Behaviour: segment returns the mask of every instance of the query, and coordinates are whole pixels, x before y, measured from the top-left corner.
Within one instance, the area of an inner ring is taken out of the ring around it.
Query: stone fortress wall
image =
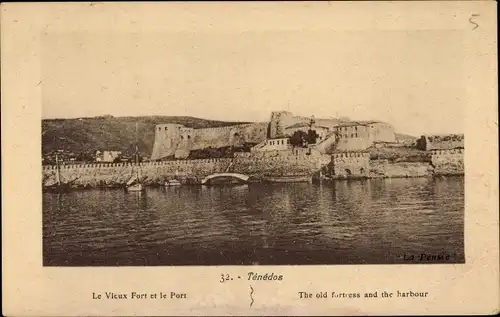
[[[337,153],[332,155],[332,161],[333,175],[340,176],[340,177],[355,176],[362,177],[367,176],[370,169],[370,157],[368,152],[348,152],[346,153]]]
[[[274,151],[254,153],[236,153],[234,158],[190,160],[161,161],[136,164],[120,163],[73,165],[62,165],[60,169],[61,181],[70,182],[79,187],[95,187],[113,185],[124,185],[137,170],[140,165],[141,175],[146,177],[145,184],[150,185],[154,184],[161,185],[165,180],[178,179],[185,183],[199,184],[204,177],[216,173],[231,172],[238,173],[257,178],[268,176],[284,176],[313,175],[321,170],[335,178],[352,178],[363,177],[367,178],[422,177],[436,175],[464,175],[463,149],[432,150],[431,162],[390,162],[386,160],[370,160],[369,153],[365,151],[347,152],[328,155],[314,149],[292,149],[285,151]],[[56,166],[43,166],[42,172],[44,186],[54,184],[56,180]]]
[[[445,150],[435,150],[431,152],[431,162],[390,162],[386,159],[378,160],[370,160],[369,153],[365,151],[361,152],[353,152],[337,153],[333,154],[330,166],[334,178],[355,178],[359,177],[374,178],[420,177],[446,175],[464,175],[464,149],[447,149]]]
[[[431,152],[431,162],[392,162],[380,159],[371,160],[367,148],[377,142],[395,142],[393,127],[386,123],[375,121],[356,122],[345,119],[315,119],[315,125],[329,129],[329,134],[315,145],[304,148],[286,146],[280,149],[254,150],[284,134],[286,129],[293,125],[307,123],[310,118],[293,116],[290,112],[273,112],[269,123],[252,123],[218,128],[194,129],[177,124],[163,124],[155,126],[155,140],[151,157],[152,161],[138,164],[122,163],[73,165],[63,165],[59,168],[62,182],[71,182],[80,187],[91,187],[119,185],[123,186],[140,167],[141,174],[146,177],[145,185],[162,184],[166,180],[175,178],[187,183],[198,183],[206,176],[217,173],[230,172],[238,173],[257,178],[268,176],[276,177],[284,176],[312,175],[321,172],[334,178],[379,177],[415,177],[437,175],[464,175],[464,164],[463,135],[433,136],[423,136],[417,143],[417,147]],[[164,158],[186,158],[192,150],[242,145],[246,143],[258,143],[250,153],[235,153],[233,158],[190,160],[176,160],[158,161]],[[54,166],[44,166],[43,171],[44,186],[55,183],[56,170]]]
[[[293,124],[308,123],[313,119],[310,117],[294,116],[291,112],[285,111],[276,111],[271,113],[271,119],[269,123],[269,131],[268,138],[277,138],[285,136],[285,132],[286,128],[295,125]],[[334,118],[329,119],[314,119],[315,125],[321,127],[332,128],[335,126],[347,121],[347,118],[342,119]]]
[[[187,158],[191,150],[197,150],[207,148],[216,148],[242,145],[246,143],[260,144],[267,139],[289,137],[297,130],[308,131],[312,118],[294,116],[290,111],[277,111],[271,113],[270,122],[245,124],[218,128],[194,129],[177,124],[163,124],[155,126],[155,140],[151,157],[152,161],[170,157],[181,158]],[[314,119],[314,123],[311,128],[317,132],[319,136],[316,146],[322,153],[330,153],[334,151],[352,151],[368,149],[375,142],[395,142],[395,135],[393,127],[389,123],[374,121],[351,121],[347,118],[337,118],[323,119]],[[268,149],[261,146],[261,150]]]
[[[442,175],[464,175],[464,148],[455,148],[457,149],[432,150],[431,161],[434,168],[435,173]]]
[[[342,151],[363,150],[368,148],[374,144],[374,142],[381,142],[392,143],[396,142],[395,133],[394,128],[388,123],[376,121],[356,121],[354,122],[344,123],[334,127],[333,129],[338,137],[338,143],[336,147],[336,151]]]
[[[269,176],[310,175],[330,162],[330,155],[324,155],[316,151],[309,152],[304,150],[276,156],[271,153],[266,153],[256,158],[248,153],[236,153],[234,158],[190,160],[157,161],[137,164],[121,163],[74,165],[60,165],[60,173],[62,182],[70,182],[79,187],[95,187],[111,185],[124,185],[136,172],[139,166],[141,176],[146,178],[145,185],[161,184],[170,179],[178,179],[185,183],[198,184],[206,176],[217,173],[229,172],[238,173],[258,178]],[[43,181],[46,186],[56,183],[56,166],[43,166]]]
[[[153,162],[142,163],[138,164],[122,163],[96,164],[74,165],[64,165],[60,166],[60,174],[62,182],[74,182],[74,185],[84,187],[95,187],[109,185],[124,185],[137,171],[140,166],[140,175],[146,178],[145,185],[158,184],[162,184],[166,180],[175,178],[196,180],[214,173],[222,172],[227,169],[231,162],[231,159],[203,159],[201,160],[184,160]],[[56,170],[55,166],[43,166],[43,177],[44,185],[50,185],[55,183],[56,179]]]
[[[244,124],[232,126],[215,128],[197,129],[188,128],[182,125],[176,124],[163,124],[155,126],[155,139],[151,159],[158,160],[167,157],[184,158],[188,157],[190,151],[206,148],[218,148],[220,147],[241,145],[245,143],[260,143],[266,139],[267,129],[267,123],[254,123],[250,124]]]

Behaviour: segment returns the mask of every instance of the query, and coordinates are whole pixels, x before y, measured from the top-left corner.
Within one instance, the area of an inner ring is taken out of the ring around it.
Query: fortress
[[[317,175],[329,175],[330,179],[363,178],[422,177],[436,175],[464,175],[464,135],[424,135],[415,146],[421,153],[417,160],[402,155],[395,160],[388,157],[371,156],[371,151],[385,146],[392,148],[402,146],[395,143],[395,134],[391,125],[377,121],[350,121],[346,119],[318,119],[293,116],[290,112],[272,112],[270,122],[243,124],[219,128],[193,129],[177,124],[160,124],[155,127],[155,140],[151,161],[137,164],[123,163],[61,165],[60,172],[62,181],[69,182],[78,188],[96,187],[123,186],[130,178],[135,169],[140,166],[146,185],[164,185],[165,180],[176,178],[184,184],[204,184],[204,180],[217,174],[235,173],[259,181],[272,177],[297,177]],[[234,152],[231,157],[202,159],[187,159],[191,151],[208,148],[248,145],[252,145],[249,152]],[[299,146],[291,146],[290,137],[297,131],[307,132],[312,129],[317,133],[316,143]],[[56,180],[56,166],[43,166],[43,186],[54,184]]]
[[[155,127],[155,139],[152,153],[151,160],[158,160],[169,157],[182,158],[188,158],[190,151],[207,148],[218,148],[228,146],[236,146],[248,143],[259,143],[266,139],[267,123],[254,123],[252,124],[245,124],[216,128],[194,129],[177,124],[160,124]]]
[[[219,128],[193,129],[177,124],[160,124],[155,127],[155,139],[151,157],[152,161],[170,158],[176,158],[183,159],[189,156],[190,151],[208,148],[217,148],[231,146],[241,146],[245,144],[255,144],[251,152],[265,151],[288,150],[290,146],[287,139],[299,130],[306,132],[310,129],[315,131],[318,136],[317,143],[311,146],[325,154],[341,151],[350,151],[365,150],[375,142],[395,142],[395,135],[393,127],[387,123],[376,121],[351,121],[346,118],[319,119],[296,116],[286,111],[272,112],[270,122],[243,124]]]

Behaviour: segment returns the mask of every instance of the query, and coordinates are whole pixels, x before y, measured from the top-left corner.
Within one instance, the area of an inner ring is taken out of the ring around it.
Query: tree
[[[307,135],[307,139],[306,139],[309,144],[316,144],[317,139],[319,136],[315,130],[309,129]]]
[[[301,130],[298,130],[294,132],[290,139],[290,144],[295,147],[306,147],[307,145],[307,140],[308,136],[305,132]]]

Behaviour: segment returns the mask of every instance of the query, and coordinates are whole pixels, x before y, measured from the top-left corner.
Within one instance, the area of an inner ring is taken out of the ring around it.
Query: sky
[[[406,31],[402,30],[370,31],[299,30],[247,30],[242,32],[220,31],[105,32],[73,32],[48,34],[42,41],[42,78],[43,118],[70,118],[106,115],[121,116],[159,115],[172,116],[190,116],[209,119],[233,121],[269,121],[271,111],[287,110],[297,115],[324,118],[343,116],[355,120],[381,120],[391,123],[398,132],[417,136],[426,133],[464,133],[463,111],[465,106],[462,35],[460,31],[446,30]]]

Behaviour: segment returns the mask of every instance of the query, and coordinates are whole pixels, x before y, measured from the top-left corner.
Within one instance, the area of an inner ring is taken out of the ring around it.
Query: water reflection
[[[464,187],[463,178],[433,179],[410,179],[345,181],[322,185],[302,184],[260,184],[205,187],[190,186],[159,188],[148,188],[144,193],[130,193],[120,190],[95,190],[56,194],[44,193],[43,200],[44,265],[157,265],[318,264],[401,263],[400,253],[443,252],[454,253],[454,263],[463,262],[463,237]]]

